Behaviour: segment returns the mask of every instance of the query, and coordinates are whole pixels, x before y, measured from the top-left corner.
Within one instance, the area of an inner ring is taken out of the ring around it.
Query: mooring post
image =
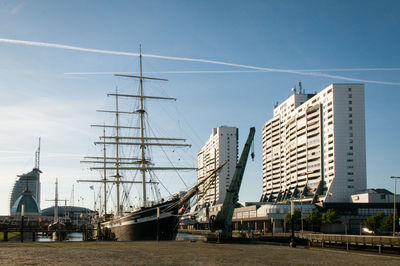
[[[160,209],[161,208],[157,207],[157,241],[159,241],[159,223],[160,213]]]
[[[380,255],[382,252],[382,245],[378,245],[379,253]]]

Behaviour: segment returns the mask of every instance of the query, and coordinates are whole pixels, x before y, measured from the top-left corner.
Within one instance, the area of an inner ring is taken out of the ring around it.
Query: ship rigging
[[[124,184],[142,184],[141,189],[141,207],[147,207],[155,203],[148,200],[148,190],[147,185],[159,185],[161,180],[152,178],[153,171],[168,171],[197,170],[193,167],[157,166],[150,157],[149,149],[153,147],[191,147],[184,138],[175,138],[152,136],[145,129],[147,112],[145,101],[149,100],[172,101],[176,101],[176,98],[147,95],[145,94],[144,81],[149,80],[165,82],[167,79],[143,76],[142,65],[142,54],[140,48],[139,61],[139,76],[133,75],[116,74],[113,76],[124,78],[139,80],[139,87],[137,95],[131,94],[119,93],[117,88],[115,93],[110,93],[106,95],[115,98],[115,110],[97,110],[97,112],[114,114],[115,124],[95,124],[91,127],[98,127],[103,129],[103,134],[98,141],[94,142],[95,145],[101,145],[103,150],[102,156],[88,156],[83,159],[81,163],[91,164],[90,170],[102,171],[102,178],[95,180],[81,179],[77,182],[94,182],[103,184],[103,206],[104,214],[108,213],[110,208],[107,204],[109,193],[107,184],[115,184],[116,192],[116,213],[118,217],[123,215],[121,204],[121,187]],[[139,101],[137,110],[120,110],[120,98],[133,98]],[[133,126],[123,125],[121,122],[121,115],[139,116],[138,126]],[[139,152],[134,156],[123,156],[120,150],[124,147],[133,147],[138,147]],[[137,171],[140,173],[141,180],[128,180],[123,173]],[[121,134],[123,130],[138,131],[137,136],[128,136]],[[114,148],[114,155],[108,151],[110,146]],[[108,130],[113,130],[113,134],[106,134]],[[129,191],[125,191],[125,198],[130,194]]]

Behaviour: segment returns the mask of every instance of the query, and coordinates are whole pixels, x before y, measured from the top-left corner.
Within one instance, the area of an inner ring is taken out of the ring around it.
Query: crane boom
[[[210,216],[210,229],[213,231],[217,230],[222,230],[222,232],[220,231],[220,237],[226,239],[232,237],[232,218],[236,203],[237,203],[240,189],[246,165],[249,153],[251,149],[251,145],[253,141],[255,133],[255,129],[253,126],[250,130],[249,134],[238,163],[237,163],[235,172],[223,203],[221,209],[216,216]],[[252,158],[254,155],[252,152]]]

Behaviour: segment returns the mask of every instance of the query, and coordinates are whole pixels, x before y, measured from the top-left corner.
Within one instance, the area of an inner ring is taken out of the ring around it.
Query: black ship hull
[[[177,201],[173,200],[165,203],[150,207],[144,207],[139,210],[130,213],[122,217],[117,217],[111,220],[100,224],[103,234],[111,235],[114,240],[121,241],[158,240],[174,240],[176,236],[179,219],[178,211],[176,209],[166,210],[171,205]],[[157,218],[157,207],[160,208],[160,214]]]

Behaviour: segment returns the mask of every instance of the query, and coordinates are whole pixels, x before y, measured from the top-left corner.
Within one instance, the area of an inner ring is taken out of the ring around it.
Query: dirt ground
[[[46,243],[30,242],[20,243],[0,242],[0,265],[7,265],[25,264],[34,265],[163,265],[306,265],[400,265],[400,257],[375,254],[365,254],[334,250],[302,247],[292,248],[285,246],[262,244],[217,244],[198,242],[174,241],[164,242],[50,242]]]

